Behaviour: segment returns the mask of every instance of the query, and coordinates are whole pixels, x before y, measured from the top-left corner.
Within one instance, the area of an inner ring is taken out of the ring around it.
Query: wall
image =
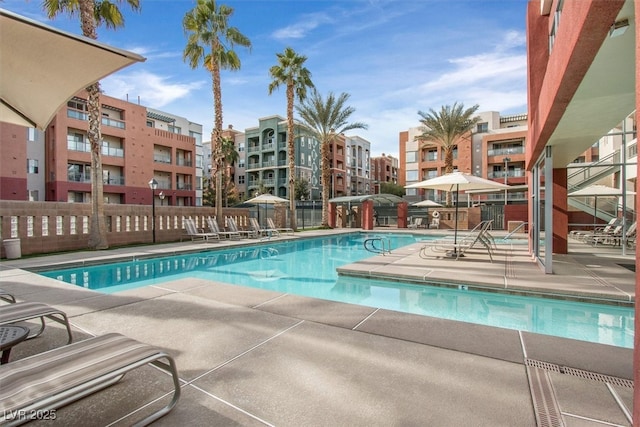
[[[89,218],[91,214],[91,205],[84,203],[7,201],[0,202],[0,236],[3,240],[17,238],[21,240],[21,255],[27,255],[87,249],[89,234]],[[107,239],[111,247],[138,244],[151,244],[153,237],[151,216],[153,207],[146,205],[127,205],[107,204],[104,213],[107,219],[108,228]],[[156,206],[156,243],[174,242],[186,237],[183,225],[184,218],[193,218],[198,228],[206,228],[206,216],[215,216],[215,207],[192,207]],[[249,209],[243,208],[223,208],[223,215],[235,218],[238,225],[243,228],[248,223]],[[1,256],[5,257],[3,246]],[[223,221],[218,222],[223,226]]]

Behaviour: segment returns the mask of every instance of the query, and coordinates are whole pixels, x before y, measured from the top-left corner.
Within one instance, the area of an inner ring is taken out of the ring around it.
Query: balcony
[[[73,151],[85,152],[89,152],[91,151],[90,147],[90,143],[89,142],[69,141],[68,139],[67,146],[68,150]]]
[[[179,190],[190,190],[192,189],[192,185],[188,183],[177,183],[176,185],[176,189]]]
[[[179,166],[184,166],[191,167],[193,164],[192,160],[188,159],[177,158],[176,163]]]
[[[101,121],[102,125],[113,127],[121,129],[125,129],[125,122],[121,120],[118,120],[106,117],[102,117]]]
[[[171,164],[171,157],[166,155],[156,154],[154,154],[154,162],[159,163]]]
[[[78,173],[68,173],[68,178],[66,179],[70,182],[87,183],[91,183],[91,178],[90,174]]]
[[[525,147],[522,146],[518,147],[513,147],[503,148],[489,149],[487,153],[488,157],[495,156],[502,156],[518,154],[524,154],[524,148]]]
[[[103,146],[101,150],[102,154],[102,155],[114,157],[118,157],[123,158],[124,156],[124,148],[108,147]]]
[[[121,186],[125,185],[125,180],[124,176],[111,176],[108,178],[104,178],[102,182],[106,185],[116,185]]]
[[[515,178],[524,177],[525,175],[525,171],[523,170],[510,170],[507,174],[507,178]],[[504,179],[505,176],[504,171],[495,171],[493,172],[489,172],[487,177],[490,179]]]

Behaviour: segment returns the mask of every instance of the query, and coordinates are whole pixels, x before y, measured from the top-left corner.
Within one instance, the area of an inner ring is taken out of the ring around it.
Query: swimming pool
[[[174,256],[42,272],[40,274],[76,285],[106,293],[112,293],[173,280],[192,277],[318,298],[506,328],[526,331],[632,348],[634,313],[632,308],[494,293],[463,289],[455,289],[340,276],[335,272],[338,267],[373,256],[363,248],[363,240],[380,235],[368,233],[357,233],[347,235],[282,242],[273,242],[247,247],[194,253]],[[405,234],[387,235],[393,249],[423,240],[424,236]]]

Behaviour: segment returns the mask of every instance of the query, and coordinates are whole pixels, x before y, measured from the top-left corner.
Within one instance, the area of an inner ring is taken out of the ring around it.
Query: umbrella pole
[[[593,218],[594,224],[593,223],[594,230],[594,234],[596,233],[597,223],[597,196],[594,196],[594,220]]]
[[[455,215],[454,222],[455,220],[454,227],[454,253],[458,252],[457,251],[457,230],[458,226],[457,222],[458,218],[458,198],[459,186],[460,185],[456,184],[456,188],[455,207]]]

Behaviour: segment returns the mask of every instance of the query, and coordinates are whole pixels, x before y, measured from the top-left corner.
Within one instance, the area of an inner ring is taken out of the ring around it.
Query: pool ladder
[[[370,252],[384,255],[388,253],[389,255],[391,252],[391,244],[389,238],[381,237],[375,237],[373,238],[369,238],[365,240],[363,244],[365,249]]]

